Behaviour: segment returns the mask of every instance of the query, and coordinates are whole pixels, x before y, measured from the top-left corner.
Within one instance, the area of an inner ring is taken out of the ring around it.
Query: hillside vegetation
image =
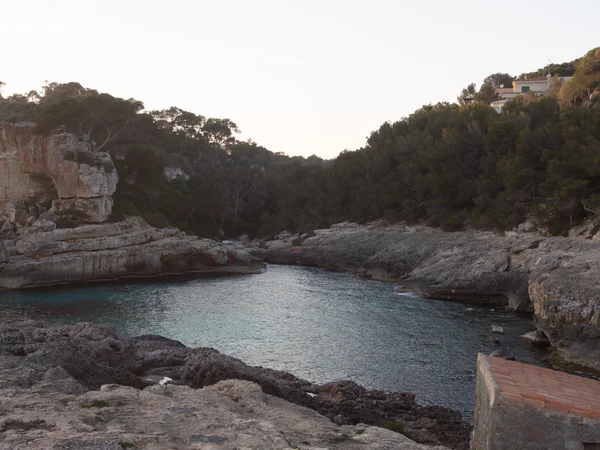
[[[270,236],[284,229],[302,232],[345,220],[361,222],[382,218],[392,221],[421,221],[453,231],[468,226],[485,229],[510,229],[530,216],[547,226],[550,233],[559,234],[600,210],[600,46],[573,62],[548,66],[530,74],[574,76],[564,84],[557,77],[555,88],[546,97],[523,96],[509,102],[501,115],[487,105],[495,96],[494,88],[513,79],[509,74],[489,75],[478,91],[472,84],[460,93],[459,104],[442,103],[425,106],[397,122],[387,122],[371,134],[363,148],[344,152],[334,159],[292,157],[270,151],[253,142],[236,140],[237,125],[229,119],[208,118],[175,107],[158,111],[146,111],[140,101],[118,98],[83,87],[78,83],[49,83],[40,91],[0,98],[0,121],[35,121],[43,134],[66,130],[112,154],[120,179],[115,197],[115,221],[123,214],[141,215],[154,226],[175,226],[203,236],[231,236],[247,233],[253,236]]]

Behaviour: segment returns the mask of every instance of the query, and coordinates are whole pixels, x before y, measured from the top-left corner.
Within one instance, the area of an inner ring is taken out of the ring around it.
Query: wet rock
[[[490,356],[499,357],[509,360],[513,360],[512,361],[516,360],[510,348],[508,347],[503,347],[490,353]]]
[[[531,343],[535,345],[542,346],[549,346],[550,342],[548,338],[543,331],[539,330],[535,330],[528,333],[523,334],[520,338]]]

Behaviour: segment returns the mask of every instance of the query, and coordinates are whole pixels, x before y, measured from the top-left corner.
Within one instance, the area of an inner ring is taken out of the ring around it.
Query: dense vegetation
[[[574,75],[567,83],[556,79],[556,86],[547,97],[522,96],[508,103],[501,115],[487,105],[496,97],[495,87],[512,82],[510,74],[493,74],[486,78],[478,91],[473,83],[459,95],[459,105],[446,103],[425,106],[406,118],[394,123],[386,122],[368,138],[365,148],[344,152],[329,162],[316,157],[302,158],[271,152],[251,141],[236,140],[237,125],[228,119],[206,118],[175,107],[159,111],[144,111],[142,102],[117,98],[71,83],[48,83],[42,91],[0,98],[0,121],[35,121],[44,134],[66,130],[94,143],[96,149],[111,152],[120,178],[115,200],[115,215],[140,214],[155,226],[175,226],[204,236],[235,235],[268,236],[282,230],[306,231],[344,220],[362,222],[382,218],[392,221],[423,221],[452,231],[467,226],[488,229],[510,229],[530,216],[546,224],[552,233],[561,233],[600,209],[600,47],[571,63],[549,66],[530,75]]]

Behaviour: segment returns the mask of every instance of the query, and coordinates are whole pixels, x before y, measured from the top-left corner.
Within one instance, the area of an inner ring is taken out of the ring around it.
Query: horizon
[[[18,36],[18,45],[6,46],[4,70],[0,74],[7,95],[41,89],[45,81],[72,82],[116,96],[141,100],[147,110],[177,107],[208,117],[230,118],[242,130],[237,139],[250,139],[269,150],[295,156],[333,158],[343,151],[363,147],[369,134],[386,121],[396,122],[424,105],[455,101],[461,90],[473,81],[479,86],[487,74],[506,71],[512,75],[533,71],[552,63],[570,62],[599,44],[594,41],[594,12],[600,13],[600,6],[590,0],[576,0],[572,7],[589,12],[576,23],[565,23],[559,1],[545,2],[544,18],[532,22],[529,14],[510,16],[510,23],[493,20],[493,13],[505,10],[482,7],[473,0],[463,0],[457,5],[436,1],[428,5],[401,6],[386,0],[363,5],[359,2],[305,2],[302,6],[284,5],[271,0],[250,4],[237,0],[225,5],[183,0],[171,2],[168,8],[157,2],[118,2],[109,0],[101,11],[94,5],[65,0],[51,4],[38,0],[26,5],[15,2],[4,8],[5,21],[0,37],[6,43]],[[569,39],[550,37],[547,30],[558,30]],[[527,30],[527,35],[543,37],[529,40],[513,30]],[[512,28],[513,32],[502,30],[503,26]]]

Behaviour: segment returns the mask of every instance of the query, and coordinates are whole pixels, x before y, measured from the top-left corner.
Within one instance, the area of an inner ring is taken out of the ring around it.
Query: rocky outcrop
[[[0,395],[3,399],[0,424],[3,442],[14,448],[207,448],[226,449],[243,448],[282,449],[301,448],[426,450],[412,441],[467,450],[470,427],[461,421],[459,413],[442,407],[417,405],[413,394],[370,391],[350,382],[315,385],[284,372],[246,365],[241,361],[207,348],[189,349],[178,342],[157,336],[122,337],[108,327],[83,323],[61,327],[51,327],[39,322],[26,322],[15,324],[0,324]],[[175,382],[166,386],[155,385],[165,375]],[[373,425],[383,425],[407,435],[377,428]]]
[[[186,235],[175,228],[157,229],[149,226],[140,218],[132,217],[116,223],[93,224],[57,230],[55,222],[41,219],[16,234],[11,231],[5,234],[5,239],[0,242],[0,288],[25,288],[70,283],[150,277],[188,273],[260,273],[265,264],[250,256],[243,248],[233,245],[226,246],[209,239],[201,239]]]
[[[26,123],[14,124],[0,123],[0,289],[32,287],[60,284],[197,272],[256,273],[263,269],[263,264],[249,256],[241,247],[224,246],[214,241],[187,236],[173,228],[160,230],[150,227],[141,218],[129,218],[117,223],[106,223],[112,211],[112,196],[116,189],[118,178],[111,158],[107,153],[94,151],[93,146],[68,133],[55,133],[45,136],[36,133],[36,124]]]
[[[52,210],[58,216],[75,214],[82,222],[95,223],[103,222],[109,217],[112,207],[112,195],[116,189],[118,178],[113,162],[107,152],[94,152],[90,143],[80,141],[74,134],[60,133],[44,136],[35,132],[36,128],[35,124],[29,123],[12,124],[0,123],[0,216],[6,215],[12,207],[12,202],[23,202],[38,207],[52,203]],[[24,225],[22,216],[15,221]]]
[[[510,232],[503,235],[490,232],[470,231],[451,233],[425,227],[388,226],[382,222],[369,225],[343,224],[324,230],[314,230],[314,237],[290,236],[260,244],[255,241],[249,248],[252,253],[274,263],[299,264],[353,271],[362,276],[396,282],[399,290],[419,291],[424,297],[501,305],[512,311],[533,311],[537,327],[547,335],[554,347],[565,360],[600,370],[600,257],[599,226],[590,225],[568,237],[545,237],[529,232]]]

